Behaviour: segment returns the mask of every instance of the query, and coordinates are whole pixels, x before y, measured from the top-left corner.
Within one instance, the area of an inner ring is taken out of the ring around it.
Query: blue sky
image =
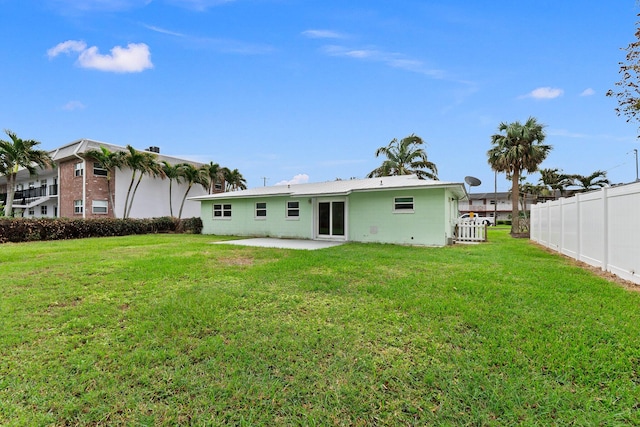
[[[52,149],[83,137],[142,149],[157,145],[163,153],[240,169],[250,187],[290,182],[315,182],[364,176],[382,162],[373,155],[377,148],[413,133],[426,140],[429,159],[437,165],[440,180],[462,182],[468,174],[483,180],[473,192],[494,190],[494,177],[485,156],[500,122],[524,121],[531,115],[546,125],[547,140],[554,148],[542,166],[585,175],[604,169],[613,183],[631,182],[636,178],[634,149],[640,149],[636,126],[615,115],[616,100],[604,96],[619,78],[619,62],[625,58],[621,49],[633,40],[638,9],[634,0],[591,1],[363,0],[0,0],[3,21],[0,27],[0,128],[14,130],[21,138],[41,140],[43,149]],[[498,191],[507,191],[510,183],[502,175],[498,177]],[[539,175],[531,174],[528,181],[536,183]]]

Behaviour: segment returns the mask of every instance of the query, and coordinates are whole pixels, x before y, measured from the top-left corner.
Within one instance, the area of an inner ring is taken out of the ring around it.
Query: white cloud
[[[329,45],[322,48],[325,54],[338,57],[346,57],[361,60],[366,60],[383,63],[391,67],[427,75],[434,78],[444,78],[444,73],[442,70],[432,69],[426,66],[422,61],[405,57],[405,56],[399,53],[387,52],[375,49],[350,49],[343,46]]]
[[[97,47],[93,46],[88,48],[83,41],[68,40],[46,51],[51,59],[62,53],[68,53],[75,52],[80,54],[77,62],[80,67],[120,73],[140,72],[146,69],[153,67],[150,57],[149,47],[143,43],[130,43],[125,47],[117,46],[111,49],[110,54],[100,54]]]
[[[160,33],[179,37],[185,37],[185,35],[181,33],[176,32],[159,27],[156,26],[143,24],[144,27],[150,30]]]
[[[307,30],[302,32],[302,36],[303,35],[310,38],[329,39],[341,39],[346,37],[340,33],[330,30]]]
[[[284,180],[280,181],[274,185],[288,185],[301,184],[308,183],[309,179],[309,175],[305,174],[297,174],[290,180]]]
[[[579,95],[582,96],[590,96],[595,94],[595,91],[591,88],[587,88]]]
[[[81,102],[76,100],[72,100],[62,106],[62,109],[67,111],[80,110],[86,108],[86,106]]]
[[[564,94],[564,90],[557,88],[545,87],[541,87],[535,89],[528,94],[522,97],[527,97],[537,99],[554,99]]]
[[[63,42],[48,50],[47,53],[50,59],[55,57],[62,53],[81,52],[86,49],[86,43],[82,41],[69,40],[64,42]]]

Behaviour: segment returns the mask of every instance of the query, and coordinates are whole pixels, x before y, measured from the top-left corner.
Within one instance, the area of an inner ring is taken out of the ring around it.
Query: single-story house
[[[467,200],[467,193],[463,183],[457,183],[419,179],[413,175],[363,179],[339,180],[328,182],[272,186],[193,197],[189,200],[200,201],[204,234],[287,238],[442,246],[453,243],[459,200]]]

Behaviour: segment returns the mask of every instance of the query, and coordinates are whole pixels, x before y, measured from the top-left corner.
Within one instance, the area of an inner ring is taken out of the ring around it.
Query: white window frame
[[[288,220],[299,220],[300,216],[300,201],[290,200],[292,201],[286,201],[285,212],[285,218]],[[291,215],[292,212],[297,212],[297,215]],[[294,204],[297,206],[295,207],[291,206],[290,204]]]
[[[78,162],[74,164],[74,175],[75,177],[79,177],[83,176],[84,172],[84,166],[83,162]]]
[[[47,211],[48,211],[47,205],[41,205],[41,210],[40,214],[43,216],[46,216],[47,215]]]
[[[214,203],[212,207],[212,214],[214,220],[231,220],[232,216],[232,205],[229,203]]]
[[[267,218],[267,202],[256,202],[255,204],[254,219],[257,220],[266,220]]]
[[[108,201],[106,200],[93,200],[92,203],[92,212],[93,214],[104,215],[108,214]]]
[[[393,213],[415,213],[415,200],[413,196],[397,196],[393,198]]]
[[[83,214],[84,209],[83,208],[83,200],[79,199],[81,200],[74,200],[74,214]]]
[[[94,162],[93,165],[93,172],[94,176],[97,176],[106,177],[108,173],[107,169],[103,168],[100,164],[99,162]]]

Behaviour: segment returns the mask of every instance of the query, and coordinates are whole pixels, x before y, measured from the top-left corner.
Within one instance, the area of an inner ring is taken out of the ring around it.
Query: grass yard
[[[488,244],[427,248],[353,243],[314,252],[209,244],[218,237],[194,235],[157,235],[0,245],[0,424],[11,426],[54,425],[322,425],[545,425],[640,425],[640,295],[596,276],[521,239],[511,239],[506,229],[491,229]]]

